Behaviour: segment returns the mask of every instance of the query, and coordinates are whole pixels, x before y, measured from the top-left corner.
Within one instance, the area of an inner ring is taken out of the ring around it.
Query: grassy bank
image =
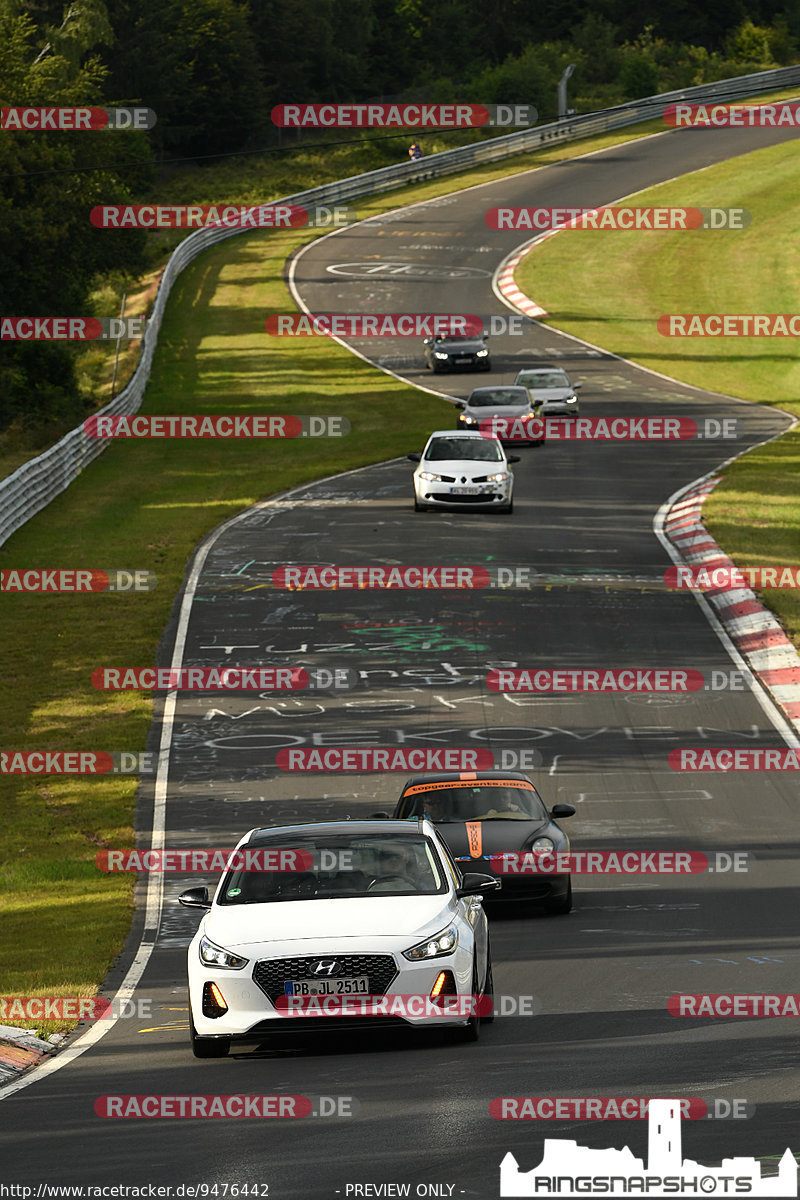
[[[654,232],[564,231],[534,248],[516,272],[520,286],[549,312],[548,323],[675,379],[758,403],[776,405],[800,417],[800,352],[793,338],[668,338],[657,331],[657,319],[664,313],[797,313],[796,286],[800,264],[800,214],[796,205],[800,176],[796,143],[764,149],[638,194],[632,204],[745,208],[751,215],[750,225],[741,230]],[[735,561],[742,565],[797,565],[800,560],[800,431],[794,431],[734,463],[704,506],[708,529]],[[800,592],[767,588],[762,594],[796,644],[800,644]]]

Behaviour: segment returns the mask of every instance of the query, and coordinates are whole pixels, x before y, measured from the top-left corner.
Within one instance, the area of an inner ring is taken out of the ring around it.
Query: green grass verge
[[[309,236],[305,232],[240,235],[205,253],[184,272],[173,289],[160,336],[143,413],[295,412],[345,415],[354,431],[343,440],[290,442],[136,442],[115,444],[54,503],[0,548],[3,567],[140,567],[156,571],[160,584],[152,594],[87,596],[9,595],[6,599],[6,637],[1,655],[7,681],[3,749],[101,750],[142,749],[152,716],[149,694],[94,692],[89,679],[94,666],[151,665],[187,562],[196,544],[215,524],[267,495],[324,475],[397,455],[419,445],[432,427],[453,417],[445,403],[379,373],[328,340],[306,339],[278,348],[262,331],[265,315],[291,306],[282,278],[285,258]],[[122,777],[3,777],[3,828],[0,858],[0,907],[5,935],[0,944],[1,995],[93,995],[125,941],[132,913],[132,880],[96,871],[93,858],[100,849],[133,845],[132,816],[136,781]],[[664,127],[657,121],[563,146],[554,146],[469,173],[395,191],[357,204],[360,217],[647,135]],[[232,203],[261,201],[346,174],[336,162],[330,174],[270,184],[265,166],[258,177],[236,183],[229,163],[186,194],[194,202],[223,197]],[[32,1022],[43,1033],[66,1027],[60,1022]],[[163,198],[180,198],[167,188]]]
[[[678,380],[759,403],[775,405],[800,417],[800,353],[793,338],[670,338],[657,333],[657,317],[671,313],[796,313],[796,282],[800,265],[800,215],[796,203],[800,180],[800,163],[795,142],[760,150],[637,194],[635,204],[746,208],[753,220],[745,230],[666,232],[566,231],[544,241],[527,256],[515,274],[520,287],[547,310],[549,324]],[[732,463],[703,508],[707,527],[720,544],[739,565],[796,565],[800,559],[800,429]],[[800,592],[767,588],[761,594],[796,644],[800,644]]]

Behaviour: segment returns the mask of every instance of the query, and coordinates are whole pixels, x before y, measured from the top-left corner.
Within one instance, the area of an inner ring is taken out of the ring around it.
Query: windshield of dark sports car
[[[255,838],[239,850],[243,869],[229,871],[217,902],[224,905],[397,895],[433,895],[447,891],[446,878],[438,856],[429,839],[420,835],[320,836],[305,834],[291,836],[291,847],[287,849],[286,836],[279,842],[272,838]]]
[[[530,400],[525,390],[516,388],[502,390],[498,390],[485,393],[473,393],[468,400],[468,407],[473,408],[484,407],[511,406],[530,407]]]
[[[431,443],[425,453],[424,460],[429,461],[463,460],[497,462],[502,461],[504,457],[501,447],[493,440],[478,438],[466,438],[453,437],[449,438],[440,438]]]
[[[571,385],[568,376],[562,371],[545,372],[525,373],[519,377],[519,383],[531,390],[535,390],[555,388],[569,388]]]
[[[498,785],[480,786],[438,785],[430,791],[420,784],[420,791],[412,788],[404,796],[398,818],[426,817],[436,823],[501,820],[532,821],[547,821],[548,814],[538,794],[531,789],[502,784]]]

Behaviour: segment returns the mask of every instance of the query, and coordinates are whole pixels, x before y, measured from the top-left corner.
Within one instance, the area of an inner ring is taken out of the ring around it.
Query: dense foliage
[[[704,5],[675,0],[669,6],[655,0],[496,0],[491,12],[477,0],[162,0],[158,5],[122,0],[110,7],[101,0],[0,0],[0,101],[3,105],[72,104],[143,104],[155,110],[159,121],[151,133],[4,133],[0,135],[0,231],[4,268],[0,280],[0,315],[89,315],[91,289],[105,273],[135,274],[146,263],[144,234],[95,230],[87,215],[92,205],[145,195],[155,176],[152,160],[222,154],[276,145],[281,134],[269,123],[271,106],[282,102],[414,98],[535,104],[543,121],[555,117],[557,81],[568,62],[576,65],[570,84],[570,104],[579,111],[796,61],[800,39],[800,0],[707,0]],[[74,424],[85,408],[74,374],[74,348],[62,343],[0,343],[0,427]]]

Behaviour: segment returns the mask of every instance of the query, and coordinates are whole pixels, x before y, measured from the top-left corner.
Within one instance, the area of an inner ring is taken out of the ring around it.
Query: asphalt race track
[[[792,993],[800,963],[796,894],[800,823],[792,775],[672,771],[666,757],[675,746],[785,746],[766,708],[749,691],[706,690],[678,696],[508,696],[486,690],[485,673],[494,666],[688,668],[722,674],[735,666],[691,595],[667,590],[662,579],[670,560],[652,531],[655,513],[669,496],[734,454],[787,428],[785,416],[675,384],[532,324],[523,337],[492,337],[493,373],[436,377],[424,370],[417,343],[361,340],[353,346],[378,364],[448,396],[463,396],[480,383],[511,382],[523,362],[559,361],[581,382],[582,416],[734,417],[740,425],[736,442],[568,442],[518,448],[514,515],[413,512],[410,463],[402,459],[330,479],[260,505],[214,531],[182,609],[162,642],[161,664],[344,667],[359,674],[354,689],[296,694],[180,694],[174,715],[164,838],[168,847],[229,846],[253,825],[364,815],[393,806],[405,774],[290,774],[276,768],[276,751],[292,746],[480,747],[501,755],[537,751],[535,775],[546,803],[572,802],[579,811],[566,825],[576,849],[750,852],[747,873],[575,877],[575,910],[567,917],[546,917],[534,909],[490,910],[496,997],[528,997],[536,1015],[500,1015],[475,1045],[459,1045],[449,1032],[291,1035],[207,1063],[192,1059],[187,1032],[185,949],[199,918],[173,901],[180,890],[211,877],[165,876],[162,922],[135,997],[152,1001],[151,1017],[122,1020],[76,1060],[13,1095],[1,1106],[0,1152],[9,1184],[269,1184],[269,1200],[356,1195],[353,1184],[438,1185],[440,1196],[497,1197],[500,1160],[511,1150],[524,1170],[539,1164],[544,1137],[572,1138],[590,1147],[624,1147],[646,1158],[646,1121],[498,1121],[489,1112],[494,1097],[672,1096],[749,1102],[749,1120],[709,1119],[683,1123],[684,1155],[710,1165],[735,1154],[756,1156],[773,1171],[787,1145],[800,1151],[800,1069],[796,1019],[676,1018],[666,1008],[673,993]],[[296,292],[310,311],[507,313],[491,288],[495,268],[527,235],[489,231],[482,216],[492,205],[594,206],[793,134],[763,130],[677,131],[391,213],[311,243],[292,266]],[[539,585],[482,592],[279,591],[270,582],[274,568],[291,563],[527,566]],[[93,1105],[104,1094],[351,1096],[356,1115],[269,1121],[115,1120],[96,1117]],[[142,787],[137,825],[149,846],[155,788]],[[106,990],[112,995],[142,938],[145,916],[140,910],[126,957]],[[441,428],[453,426],[455,414],[443,404]]]

